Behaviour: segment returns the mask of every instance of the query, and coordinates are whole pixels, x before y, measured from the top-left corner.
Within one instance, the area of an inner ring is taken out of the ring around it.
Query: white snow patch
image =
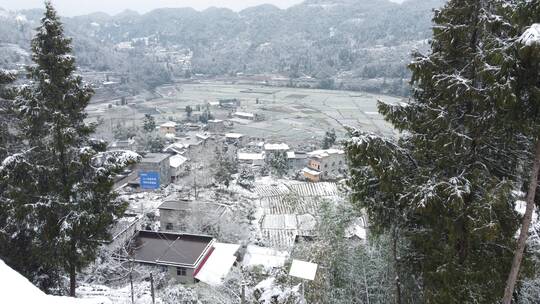
[[[527,46],[538,45],[540,45],[540,23],[537,23],[533,24],[523,33],[519,39],[519,41],[523,44]]]
[[[517,200],[515,206],[515,211],[519,213],[522,217],[523,216],[525,215],[527,203],[525,201],[519,200]],[[532,225],[534,225],[538,220],[538,214],[539,213],[535,212],[536,208],[533,210],[532,219]]]
[[[3,260],[0,260],[0,295],[2,303],[29,303],[52,304],[112,304],[112,302],[105,298],[83,299],[56,296],[48,295],[41,291],[23,276],[5,264]]]
[[[264,158],[264,153],[254,153],[238,152],[238,159],[240,160],[244,160],[248,161],[253,160],[263,160]]]
[[[187,158],[183,156],[179,155],[173,155],[175,156],[171,156],[170,161],[170,166],[174,168],[178,168],[179,167],[187,161]]]
[[[257,245],[248,245],[246,251],[243,261],[243,265],[249,267],[258,266],[262,266],[267,269],[282,267],[285,263],[289,255],[286,251],[279,251],[274,249],[256,246]]]
[[[235,254],[241,246],[236,244],[215,243],[213,252],[195,277],[197,279],[210,285],[215,286],[221,285],[223,280],[229,272],[231,268],[236,260]]]
[[[25,15],[22,15],[20,14],[15,17],[16,22],[21,23],[26,23],[28,21]]]
[[[290,149],[288,145],[284,143],[279,143],[281,144],[265,144],[264,146],[264,150],[269,151],[285,151]]]
[[[289,273],[289,275],[303,279],[310,280],[314,280],[318,266],[317,264],[294,259],[292,262],[291,267]]]

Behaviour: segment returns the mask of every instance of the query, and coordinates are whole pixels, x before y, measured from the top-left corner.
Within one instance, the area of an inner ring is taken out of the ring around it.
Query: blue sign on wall
[[[160,186],[160,176],[158,172],[140,172],[140,185],[142,189],[158,189]]]

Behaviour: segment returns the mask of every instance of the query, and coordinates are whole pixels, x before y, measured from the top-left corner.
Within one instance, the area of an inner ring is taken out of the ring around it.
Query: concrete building
[[[238,152],[238,159],[239,163],[252,165],[256,166],[260,166],[264,165],[264,161],[265,157],[263,152],[259,153],[254,153]]]
[[[159,130],[161,135],[164,136],[168,134],[171,134],[176,135],[176,130],[177,124],[173,122],[167,122],[165,123],[160,125]]]
[[[307,166],[308,160],[308,155],[306,152],[302,152],[288,151],[287,154],[287,159],[289,164],[289,168],[294,171],[299,170]]]
[[[226,129],[225,122],[224,120],[213,119],[215,120],[209,120],[207,124],[207,127],[208,131],[213,132],[218,132],[216,133],[222,132]]]
[[[180,283],[187,284],[197,283],[196,276],[212,253],[215,240],[210,236],[187,234],[158,232],[150,231],[139,231],[135,237],[135,241],[131,250],[129,258],[136,262],[144,264],[166,267],[170,276]]]
[[[153,153],[148,153],[142,158],[141,162],[137,164],[136,169],[138,173],[139,181],[141,189],[156,189],[161,186],[165,186],[169,185],[171,181],[170,168],[170,160],[171,154]]]
[[[236,144],[243,145],[245,142],[246,137],[242,134],[236,133],[226,133],[225,136],[226,142],[229,144]]]
[[[234,114],[233,112],[233,117],[236,117],[242,119],[251,120],[255,120],[256,115],[252,113],[242,112],[235,112]]]
[[[233,109],[240,106],[240,100],[236,99],[220,99],[219,102],[219,106],[223,108],[232,109]]]
[[[112,142],[108,147],[109,150],[127,150],[136,151],[137,149],[136,141],[133,139],[129,139],[125,140],[117,140]]]
[[[329,179],[343,174],[347,168],[346,163],[345,154],[343,150],[333,149],[329,149],[325,150],[319,150],[308,153],[309,160],[307,166],[303,171],[305,177],[309,180],[315,182],[319,181],[322,179]]]
[[[181,155],[174,155],[170,157],[170,168],[171,182],[175,182],[177,180],[181,177],[187,174],[187,163],[188,159],[185,157]]]

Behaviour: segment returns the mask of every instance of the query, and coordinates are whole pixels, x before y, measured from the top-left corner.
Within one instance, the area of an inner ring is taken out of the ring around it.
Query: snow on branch
[[[519,39],[520,40],[518,41],[527,46],[538,45],[540,46],[540,23],[536,23],[534,24],[533,24],[523,33]]]
[[[115,170],[124,168],[129,165],[137,162],[141,160],[141,156],[133,151],[125,150],[118,150],[114,151],[108,151],[99,153],[94,157],[93,161],[95,166],[103,167],[110,170]]]

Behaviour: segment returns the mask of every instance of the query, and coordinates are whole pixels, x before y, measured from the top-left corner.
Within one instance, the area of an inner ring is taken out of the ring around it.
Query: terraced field
[[[345,126],[357,127],[363,130],[386,135],[395,133],[377,112],[377,100],[392,103],[401,102],[402,98],[358,92],[304,89],[232,84],[214,81],[214,82],[169,85],[158,88],[157,93],[160,98],[148,100],[147,96],[136,96],[126,105],[117,105],[117,101],[96,101],[88,107],[89,121],[95,121],[99,119],[111,129],[119,123],[129,126],[140,125],[145,113],[151,113],[159,123],[170,119],[180,121],[186,118],[185,106],[204,106],[208,104],[215,104],[218,100],[235,98],[240,100],[241,104],[237,111],[256,113],[265,118],[261,121],[249,121],[245,124],[235,124],[230,131],[278,142],[285,142],[294,147],[309,144],[319,144],[326,130],[335,129],[340,138],[346,135]],[[211,105],[210,110],[216,119],[230,119],[230,110]]]

